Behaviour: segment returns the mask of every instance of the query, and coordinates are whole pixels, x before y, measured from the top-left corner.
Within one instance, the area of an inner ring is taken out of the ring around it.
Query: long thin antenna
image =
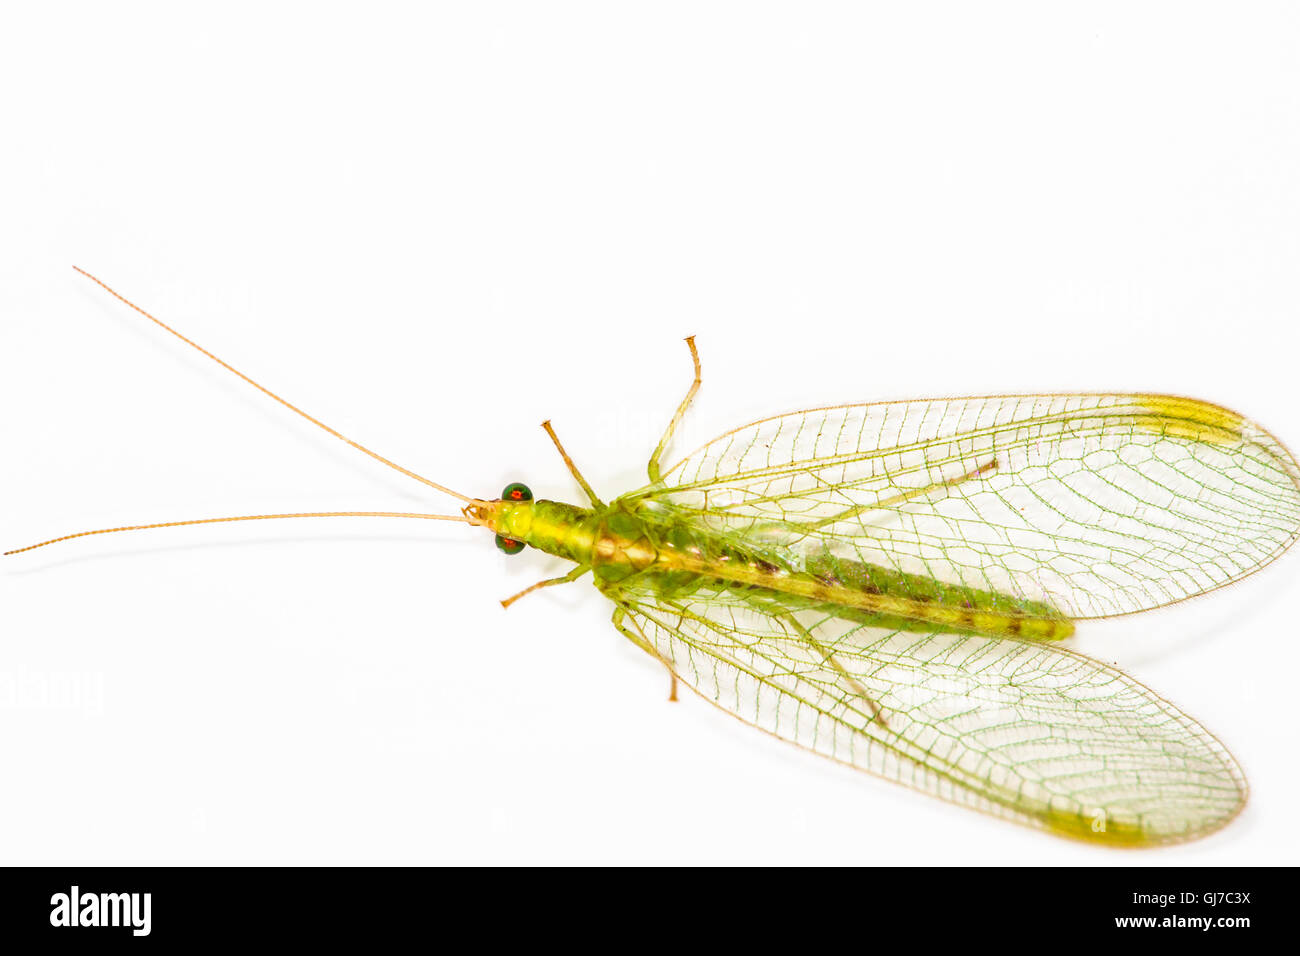
[[[416,480],[465,502],[472,499],[424,477],[382,456],[354,441],[277,395],[204,348],[133,303],[93,275],[74,265],[74,269],[138,313],[181,340],[290,410],[337,438],[374,459]]]
[[[409,518],[431,520],[441,520],[471,523],[468,518],[461,516],[415,513],[373,512],[325,512],[321,513],[295,513],[225,517],[179,521],[85,531],[58,537],[29,546],[5,552],[5,556],[18,554],[57,543],[87,536],[121,532],[216,523],[294,518],[341,517],[364,517]]]

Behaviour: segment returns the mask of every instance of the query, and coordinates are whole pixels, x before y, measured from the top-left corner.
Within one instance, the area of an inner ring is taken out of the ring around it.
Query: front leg
[[[516,601],[526,595],[540,589],[560,584],[569,583],[576,580],[590,569],[590,565],[582,564],[574,568],[566,575],[540,581],[506,599],[501,600],[502,608],[507,608]]]

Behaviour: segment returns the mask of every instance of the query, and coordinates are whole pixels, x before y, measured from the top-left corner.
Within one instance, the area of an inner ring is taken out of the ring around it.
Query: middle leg
[[[687,394],[680,404],[648,463],[648,474],[651,482],[656,483],[661,480],[660,459],[663,453],[699,389],[702,381],[700,360],[693,336],[686,338],[694,366],[694,378]]]

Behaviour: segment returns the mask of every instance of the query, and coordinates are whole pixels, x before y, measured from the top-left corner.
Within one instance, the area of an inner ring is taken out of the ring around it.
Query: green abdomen
[[[641,591],[649,590],[665,600],[686,600],[694,593],[723,591],[770,612],[776,607],[794,611],[814,608],[875,627],[921,632],[944,631],[1041,640],[1059,640],[1072,634],[1074,625],[1047,604],[946,582],[824,552],[793,556],[786,550],[738,540],[736,535],[712,532],[688,513],[647,514],[644,510],[632,511],[617,503],[595,512],[554,502],[532,502],[531,525],[523,538],[536,548],[591,566],[598,585],[621,585]]]

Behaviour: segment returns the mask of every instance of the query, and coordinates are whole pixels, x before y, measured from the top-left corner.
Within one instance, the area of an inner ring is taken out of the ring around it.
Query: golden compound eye
[[[533,500],[533,495],[530,489],[522,483],[515,482],[506,486],[503,491],[501,497],[503,501],[512,502],[523,502]]]
[[[524,542],[511,538],[506,537],[498,534],[495,539],[497,547],[503,552],[510,555],[517,554],[524,550],[525,546]]]

